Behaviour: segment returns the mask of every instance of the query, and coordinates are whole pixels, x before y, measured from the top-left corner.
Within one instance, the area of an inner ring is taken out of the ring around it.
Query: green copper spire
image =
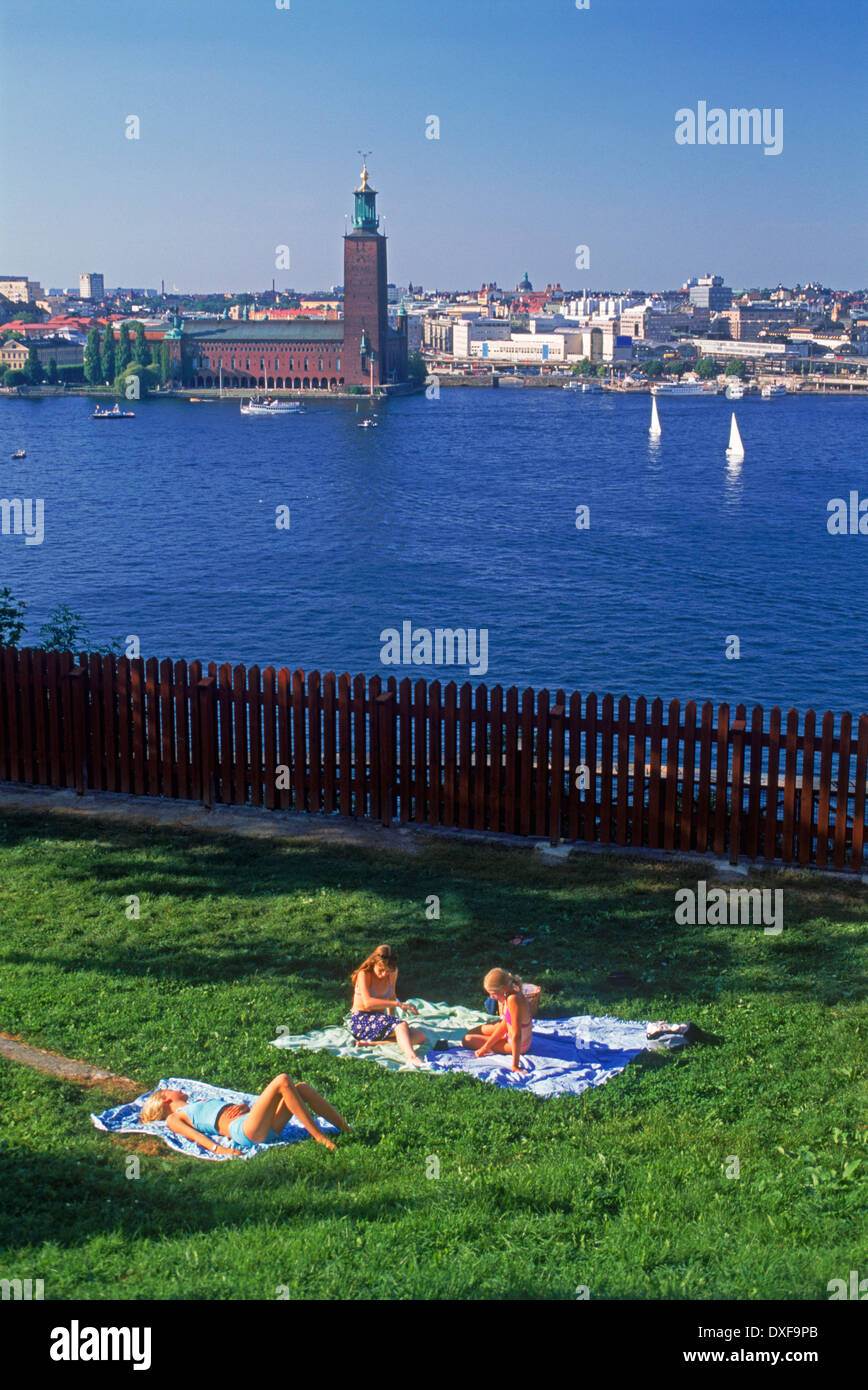
[[[367,166],[365,161],[361,176],[361,184],[354,192],[355,202],[354,212],[352,221],[354,230],[365,232],[377,232],[379,219],[376,213],[376,191],[368,182]]]

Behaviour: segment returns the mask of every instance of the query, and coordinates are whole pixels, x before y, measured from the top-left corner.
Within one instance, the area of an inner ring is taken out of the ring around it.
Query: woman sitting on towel
[[[336,1145],[315,1123],[311,1110],[345,1132],[350,1128],[346,1121],[319,1093],[306,1083],[294,1084],[286,1074],[280,1074],[273,1079],[251,1107],[246,1104],[231,1104],[218,1099],[191,1102],[184,1092],[177,1090],[157,1090],[148,1097],[140,1112],[140,1123],[146,1124],[165,1120],[172,1131],[221,1156],[238,1156],[258,1144],[278,1142],[282,1132],[293,1115],[318,1142],[332,1151]]]
[[[421,1029],[409,1027],[406,1021],[397,1019],[395,1011],[399,1008],[413,1014],[418,1013],[414,1006],[398,1001],[395,989],[398,971],[398,955],[390,945],[384,944],[377,947],[351,975],[354,988],[350,1027],[357,1045],[362,1045],[395,1042],[412,1066],[421,1067],[422,1063],[413,1050],[414,1046],[426,1042],[426,1034]]]
[[[488,972],[483,982],[485,990],[496,1001],[501,1017],[500,1023],[480,1025],[466,1034],[463,1040],[463,1046],[474,1050],[476,1057],[483,1057],[491,1053],[512,1055],[512,1071],[521,1071],[519,1056],[528,1052],[532,1044],[532,1019],[529,1005],[522,991],[522,982],[508,971],[497,968]]]

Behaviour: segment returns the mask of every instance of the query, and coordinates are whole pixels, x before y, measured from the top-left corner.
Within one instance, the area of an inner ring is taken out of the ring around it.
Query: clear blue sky
[[[444,287],[475,286],[490,279],[511,288],[526,269],[535,284],[557,279],[566,286],[663,287],[712,269],[736,287],[818,279],[841,287],[867,284],[865,151],[868,6],[864,0],[731,0],[714,4],[668,0],[593,0],[583,12],[570,0],[298,0],[280,11],[273,0],[152,0],[134,7],[97,0],[0,0],[0,273],[26,273],[48,285],[76,285],[79,270],[102,270],[108,283],[204,289],[280,286],[323,287],[342,280],[341,239],[360,165],[356,149],[373,149],[370,167],[390,241],[390,279]],[[678,146],[674,112],[702,100],[709,105],[784,108],[784,152],[771,157],[755,146]],[[274,247],[290,245],[291,270],[274,271]],[[575,269],[576,245],[590,246],[590,270]],[[128,114],[142,121],[139,141],[123,137]],[[440,118],[440,140],[424,138],[428,115]]]

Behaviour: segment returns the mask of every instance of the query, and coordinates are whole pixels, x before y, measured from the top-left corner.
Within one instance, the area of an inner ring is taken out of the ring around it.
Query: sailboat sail
[[[652,408],[651,421],[649,429],[649,433],[652,438],[659,438],[661,434],[661,427],[657,410],[656,397],[652,396]]]
[[[728,459],[739,461],[743,460],[745,456],[743,445],[737,423],[734,411],[731,417],[731,426],[729,444],[726,451]]]

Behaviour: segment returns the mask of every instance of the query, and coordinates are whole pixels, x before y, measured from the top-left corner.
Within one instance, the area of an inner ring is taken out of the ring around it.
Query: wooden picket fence
[[[693,852],[862,871],[865,836],[868,715],[817,715],[753,708],[704,705],[596,695],[486,686],[328,674],[190,662],[0,648],[0,781],[187,800],[378,819],[549,839]]]

